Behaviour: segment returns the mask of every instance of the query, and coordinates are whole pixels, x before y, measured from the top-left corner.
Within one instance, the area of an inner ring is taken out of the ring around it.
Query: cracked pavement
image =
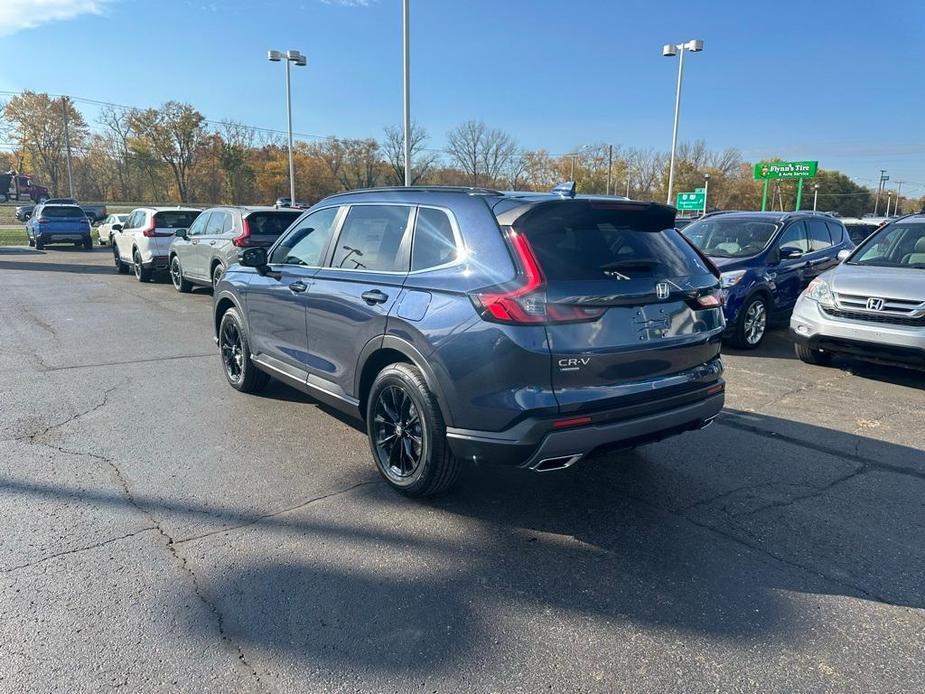
[[[543,475],[486,467],[468,471],[455,493],[425,502],[410,502],[386,490],[373,469],[363,432],[310,399],[275,382],[261,397],[236,394],[222,380],[210,330],[208,291],[181,297],[166,283],[143,284],[114,272],[108,251],[0,249],[0,513],[6,522],[0,545],[0,691],[316,691],[323,692],[486,691],[923,691],[925,683],[925,444],[925,376],[846,360],[827,370],[795,361],[784,331],[773,331],[760,351],[727,354],[728,408],[714,426],[629,453],[587,461],[561,473]]]

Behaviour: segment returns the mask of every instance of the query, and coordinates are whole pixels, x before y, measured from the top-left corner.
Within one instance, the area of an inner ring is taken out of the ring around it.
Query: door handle
[[[196,245],[200,242],[198,240],[194,239],[191,242],[192,245]]]
[[[288,285],[289,289],[294,293],[302,293],[306,291],[308,287],[304,282],[300,281],[295,281]]]
[[[214,241],[209,241],[209,245],[212,246],[214,246],[216,242],[216,241],[212,240]]]
[[[388,300],[388,296],[378,289],[375,289],[364,292],[361,297],[364,301],[370,305],[379,304],[383,303]]]

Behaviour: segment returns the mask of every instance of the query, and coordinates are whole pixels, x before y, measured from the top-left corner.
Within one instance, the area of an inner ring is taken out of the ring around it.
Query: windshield
[[[888,267],[909,267],[925,269],[925,223],[913,223],[909,224],[892,224],[883,228],[865,241],[857,250],[848,263],[854,265],[864,265]]]
[[[768,245],[777,228],[776,223],[753,219],[715,217],[694,222],[683,229],[682,233],[708,256],[722,258],[742,258],[756,255]]]

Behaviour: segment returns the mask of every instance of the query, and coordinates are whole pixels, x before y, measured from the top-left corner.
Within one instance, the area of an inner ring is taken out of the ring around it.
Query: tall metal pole
[[[817,210],[818,192],[819,186],[818,184],[814,184],[813,210],[815,213]]]
[[[905,181],[897,181],[897,186],[896,197],[894,207],[894,214],[898,213],[900,198],[901,187]]]
[[[892,199],[892,191],[887,191],[887,203],[885,216],[888,217],[890,216],[891,203]]]
[[[629,198],[630,196],[630,180],[629,173],[627,173],[626,188],[626,197]]]
[[[799,211],[801,207],[804,181],[802,177],[798,179],[796,195],[795,206],[795,211]]]
[[[607,175],[606,194],[609,195],[611,191],[612,175],[613,145],[611,144],[608,148],[608,170]]]
[[[667,196],[667,204],[671,206],[675,169],[675,162],[677,138],[678,131],[683,73],[684,56],[687,50],[683,44],[680,49],[678,77],[677,76],[676,98],[670,159],[669,176]]]
[[[404,123],[404,186],[411,186],[411,122],[410,99],[410,34],[409,30],[410,0],[403,0],[403,73]]]
[[[886,170],[880,170],[880,178],[876,195],[875,202],[874,216],[876,216],[879,209],[879,201],[881,193],[883,188],[884,182],[884,175],[886,172]]]
[[[289,168],[290,190],[290,205],[295,207],[296,201],[294,171],[293,146],[293,135],[292,118],[291,97],[290,60],[287,58],[285,62],[287,106],[288,128],[288,150]]]
[[[709,174],[705,174],[704,194],[703,215],[707,214],[708,205],[707,200],[708,202],[709,181],[710,177]]]
[[[69,100],[67,96],[62,97],[66,153],[66,165],[69,190],[69,196],[74,199],[75,195],[72,176],[71,155],[71,150],[69,136],[69,124],[68,120]]]

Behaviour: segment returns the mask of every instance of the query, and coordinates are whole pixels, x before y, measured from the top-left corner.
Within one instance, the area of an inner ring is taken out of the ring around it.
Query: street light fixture
[[[663,46],[663,57],[673,57],[680,53],[676,92],[676,97],[670,161],[667,204],[671,206],[675,168],[675,162],[680,106],[684,59],[685,52],[699,52],[703,50],[703,40],[691,40],[685,43],[677,44],[667,44]]]
[[[307,65],[307,58],[297,50],[291,49],[284,53],[276,50],[268,50],[267,55],[268,60],[272,62],[286,61],[286,86],[288,133],[288,154],[290,189],[290,205],[294,206],[296,202],[294,172],[291,94],[290,63],[303,67]]]

